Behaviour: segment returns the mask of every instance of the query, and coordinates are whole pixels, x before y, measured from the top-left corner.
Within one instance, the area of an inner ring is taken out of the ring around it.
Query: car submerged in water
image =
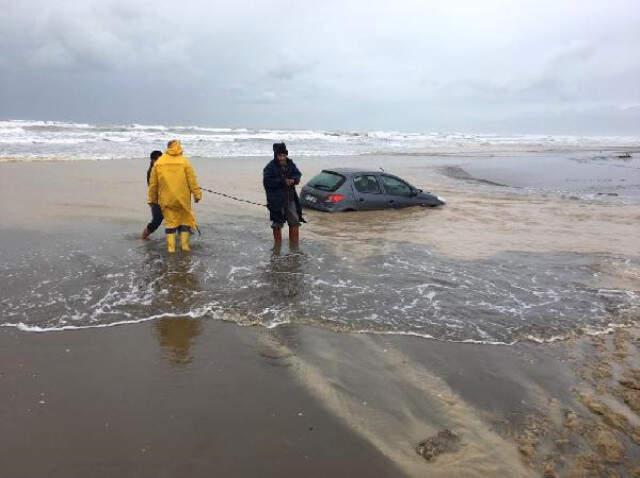
[[[414,206],[433,207],[444,205],[446,201],[440,197],[416,188],[397,176],[381,171],[371,171],[348,168],[325,169],[305,184],[301,191],[300,198],[302,206],[327,212],[373,210]]]

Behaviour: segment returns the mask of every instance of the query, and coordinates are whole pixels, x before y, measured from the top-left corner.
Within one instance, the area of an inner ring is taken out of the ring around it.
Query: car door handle
[[[364,198],[360,198],[359,200],[360,202],[364,202],[366,200]]]

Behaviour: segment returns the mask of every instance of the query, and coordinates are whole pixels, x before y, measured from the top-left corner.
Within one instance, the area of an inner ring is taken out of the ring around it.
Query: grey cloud
[[[160,21],[150,8],[122,2],[113,2],[104,4],[89,2],[79,3],[75,2],[42,3],[39,8],[17,14],[13,25],[3,25],[2,30],[7,29],[11,44],[6,55],[12,56],[12,69],[44,72],[48,70],[93,71],[103,73],[107,71],[117,71],[141,65],[156,65],[165,63],[172,58],[180,59],[188,45],[189,37],[167,37],[162,34]],[[26,1],[32,5],[40,2]]]
[[[271,78],[278,80],[290,81],[302,75],[308,74],[313,71],[315,64],[311,63],[285,62],[277,62],[269,71],[267,75]]]
[[[593,58],[596,52],[596,46],[589,44],[584,45],[572,45],[555,54],[548,62],[547,69],[552,70],[564,68],[588,61],[589,59]]]
[[[0,117],[123,122],[171,122],[264,127],[318,127],[329,129],[484,130],[489,124],[503,132],[532,127],[546,116],[560,129],[569,123],[577,129],[606,129],[602,117],[630,132],[637,128],[621,105],[640,104],[640,58],[636,52],[640,39],[640,5],[635,1],[613,0],[608,3],[586,0],[578,6],[546,0],[534,3],[463,0],[446,4],[407,0],[392,3],[381,0],[255,2],[248,0],[220,3],[192,0],[179,5],[168,0],[93,0],[77,1],[11,0],[0,20],[0,69]],[[557,118],[583,118],[563,122]]]

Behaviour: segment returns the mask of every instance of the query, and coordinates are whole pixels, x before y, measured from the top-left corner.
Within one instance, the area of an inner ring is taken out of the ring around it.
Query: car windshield
[[[345,177],[339,174],[332,172],[326,171],[322,171],[321,173],[315,176],[309,181],[308,186],[325,191],[333,192],[339,188],[345,181]]]

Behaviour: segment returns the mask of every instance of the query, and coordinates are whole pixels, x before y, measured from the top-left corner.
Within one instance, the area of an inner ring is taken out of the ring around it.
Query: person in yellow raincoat
[[[198,203],[202,197],[202,193],[198,185],[194,169],[187,158],[183,154],[182,147],[179,140],[173,140],[168,143],[166,152],[155,162],[150,174],[148,192],[148,204],[159,204],[165,221],[168,252],[173,253],[176,249],[176,232],[180,234],[180,243],[183,251],[190,251],[189,239],[193,231],[197,227],[196,220],[191,207],[191,195]]]

